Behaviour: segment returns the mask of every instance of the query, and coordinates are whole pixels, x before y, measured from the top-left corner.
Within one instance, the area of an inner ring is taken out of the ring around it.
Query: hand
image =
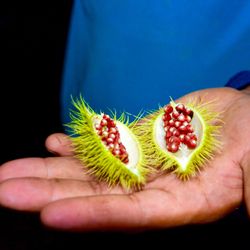
[[[64,134],[54,134],[47,139],[46,144],[48,151],[52,151],[59,156],[44,159],[36,158],[20,159],[5,163],[0,169],[0,205],[10,208],[27,211],[37,211],[41,213],[41,221],[46,225],[57,229],[86,231],[97,230],[139,230],[163,228],[193,223],[203,223],[216,220],[231,212],[241,204],[243,197],[243,174],[249,164],[248,157],[250,150],[250,144],[246,138],[250,138],[250,114],[247,110],[250,105],[250,94],[227,88],[220,88],[198,91],[185,96],[182,100],[189,97],[199,97],[205,100],[218,99],[218,111],[223,111],[223,119],[225,123],[222,133],[223,151],[208,163],[196,177],[185,182],[181,181],[173,174],[163,174],[149,181],[141,191],[129,193],[118,187],[108,188],[105,183],[98,183],[92,177],[85,174],[80,163],[73,156],[69,139]]]

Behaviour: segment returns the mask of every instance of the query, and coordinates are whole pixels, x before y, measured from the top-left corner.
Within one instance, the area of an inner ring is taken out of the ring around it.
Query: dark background
[[[45,139],[51,133],[63,131],[59,115],[60,109],[59,94],[64,54],[72,1],[62,0],[56,1],[11,2],[0,6],[1,15],[0,20],[1,35],[0,58],[1,62],[0,75],[0,83],[1,89],[0,93],[1,127],[1,152],[0,156],[1,164],[11,159],[34,156],[45,157],[49,155],[44,146]],[[23,213],[0,208],[0,249],[66,249],[85,248],[91,245],[111,248],[149,246],[152,242],[158,248],[166,248],[170,247],[181,248],[202,248],[208,246],[237,247],[237,249],[249,248],[250,244],[248,239],[250,230],[249,221],[243,206],[225,218],[210,224],[189,226],[150,232],[140,233],[74,233],[55,231],[44,227],[40,223],[38,214]]]

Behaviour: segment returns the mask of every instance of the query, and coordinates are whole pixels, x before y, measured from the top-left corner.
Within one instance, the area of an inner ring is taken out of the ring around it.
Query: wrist
[[[250,85],[247,86],[243,89],[241,91],[246,94],[250,95]]]
[[[243,171],[243,195],[244,203],[246,207],[249,217],[250,215],[250,151],[248,151],[243,158],[241,162],[241,166]]]

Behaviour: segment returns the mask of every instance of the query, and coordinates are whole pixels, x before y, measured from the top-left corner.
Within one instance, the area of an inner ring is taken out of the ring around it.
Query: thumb
[[[45,145],[48,151],[56,155],[63,156],[71,156],[74,154],[73,151],[73,147],[71,143],[70,139],[66,134],[60,133],[54,133],[47,137],[46,142],[45,140]]]

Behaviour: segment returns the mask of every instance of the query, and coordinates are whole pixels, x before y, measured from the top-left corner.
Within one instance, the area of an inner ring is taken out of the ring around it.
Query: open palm
[[[41,211],[41,219],[44,224],[55,228],[70,230],[79,230],[83,231],[116,229],[125,230],[140,230],[156,228],[164,228],[179,225],[194,223],[202,223],[215,220],[225,215],[240,205],[243,199],[243,160],[250,149],[249,142],[246,146],[246,138],[250,138],[250,130],[249,126],[250,114],[245,107],[250,107],[250,96],[235,90],[224,88],[201,90],[182,97],[182,101],[189,97],[199,97],[203,100],[218,99],[218,111],[223,111],[224,126],[222,132],[223,149],[213,160],[208,163],[196,177],[184,182],[178,179],[173,173],[163,173],[149,181],[141,191],[128,193],[120,187],[108,188],[105,183],[96,182],[91,176],[85,174],[80,163],[72,156],[69,141],[64,134],[52,134],[47,140],[47,148],[57,153],[58,157],[20,159],[5,163],[0,169],[0,204],[10,208],[27,211]]]

